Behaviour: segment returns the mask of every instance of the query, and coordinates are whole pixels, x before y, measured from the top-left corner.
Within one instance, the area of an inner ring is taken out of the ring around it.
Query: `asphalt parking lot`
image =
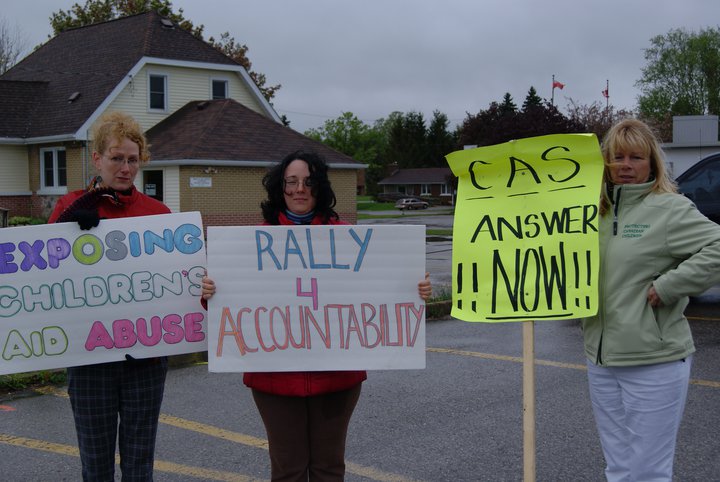
[[[523,481],[522,338],[521,323],[468,323],[447,317],[426,324],[426,369],[370,371],[350,427],[346,453],[348,482],[428,482]],[[159,426],[154,479],[159,482],[228,481],[260,481],[269,479],[267,443],[262,423],[240,373],[209,373],[206,364],[198,363],[169,371]],[[604,462],[591,412],[586,379],[581,333],[575,320],[535,322],[536,417],[536,481],[541,482],[602,482]],[[9,481],[72,481],[80,479],[80,464],[66,387],[48,387],[39,391],[0,399],[0,479]],[[717,434],[720,423],[720,370],[720,289],[714,289],[692,301],[688,311],[697,349],[693,364],[687,407],[679,435],[675,467],[675,481],[689,482],[720,481]],[[450,286],[452,243],[448,237],[427,238],[427,266],[435,287]],[[453,218],[430,210],[390,219],[374,220],[359,224],[425,224],[429,229],[451,227]]]
[[[452,258],[452,236],[426,236],[426,269],[430,274],[430,278],[436,294],[443,290],[449,292],[451,288]],[[413,225],[425,225],[427,229],[451,229],[453,225],[453,215],[449,214],[450,208],[446,206],[430,207],[426,210],[405,212],[399,211],[364,211],[365,214],[385,215],[401,213],[401,215],[393,218],[380,218],[359,220],[357,224],[390,224]]]

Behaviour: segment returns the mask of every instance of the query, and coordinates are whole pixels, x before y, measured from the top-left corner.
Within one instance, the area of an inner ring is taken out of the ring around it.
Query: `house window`
[[[224,80],[212,79],[212,100],[220,99],[224,99],[228,98],[228,81]]]
[[[451,193],[450,189],[450,185],[447,183],[445,183],[441,185],[441,195],[450,195]]]
[[[163,75],[151,75],[149,77],[149,108],[152,110],[167,110],[167,76]]]
[[[421,184],[421,190],[420,194],[423,195],[430,195],[431,193],[431,188],[429,184]]]
[[[66,152],[64,148],[49,148],[40,150],[41,174],[41,187],[43,191],[56,191],[65,192],[67,184]]]

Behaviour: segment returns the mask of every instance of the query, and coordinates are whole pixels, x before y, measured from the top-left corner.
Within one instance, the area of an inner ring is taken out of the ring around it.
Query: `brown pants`
[[[252,390],[254,400],[265,425],[268,438],[272,481],[293,482],[299,481],[324,482],[344,481],[345,465],[344,456],[347,431],[350,419],[360,395],[361,384],[343,391],[308,397],[294,397],[274,395]]]

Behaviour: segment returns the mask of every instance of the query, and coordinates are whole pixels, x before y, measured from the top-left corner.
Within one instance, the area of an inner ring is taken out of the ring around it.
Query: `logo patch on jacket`
[[[628,224],[623,227],[622,238],[638,238],[643,236],[644,232],[651,226],[648,224]]]

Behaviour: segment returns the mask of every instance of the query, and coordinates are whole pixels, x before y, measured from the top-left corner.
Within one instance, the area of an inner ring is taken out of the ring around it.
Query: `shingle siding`
[[[208,70],[152,65],[146,65],[110,104],[106,111],[123,111],[133,116],[145,130],[149,129],[183,107],[187,102],[195,100],[208,100],[210,93],[210,79],[222,75],[228,77],[230,97],[240,102],[262,115],[263,111],[248,88],[241,81],[236,73],[213,70]],[[149,110],[149,78],[151,74],[167,76],[168,111],[164,112],[153,111]]]
[[[108,97],[113,90],[144,57],[152,57],[174,60],[226,65],[239,68],[238,64],[205,42],[200,41],[188,32],[178,28],[169,29],[162,27],[160,16],[155,11],[65,31],[47,42],[0,77],[0,81],[46,82],[42,102],[38,104],[32,119],[25,115],[22,126],[10,124],[8,120],[0,119],[0,137],[42,137],[75,133]],[[0,95],[0,106],[5,110],[11,108],[26,109],[25,105],[17,105]],[[80,97],[72,103],[68,102],[68,97],[75,92],[80,92]],[[178,99],[177,104],[182,106],[188,99]],[[24,87],[39,89],[37,85]],[[10,130],[14,135],[6,135]]]

